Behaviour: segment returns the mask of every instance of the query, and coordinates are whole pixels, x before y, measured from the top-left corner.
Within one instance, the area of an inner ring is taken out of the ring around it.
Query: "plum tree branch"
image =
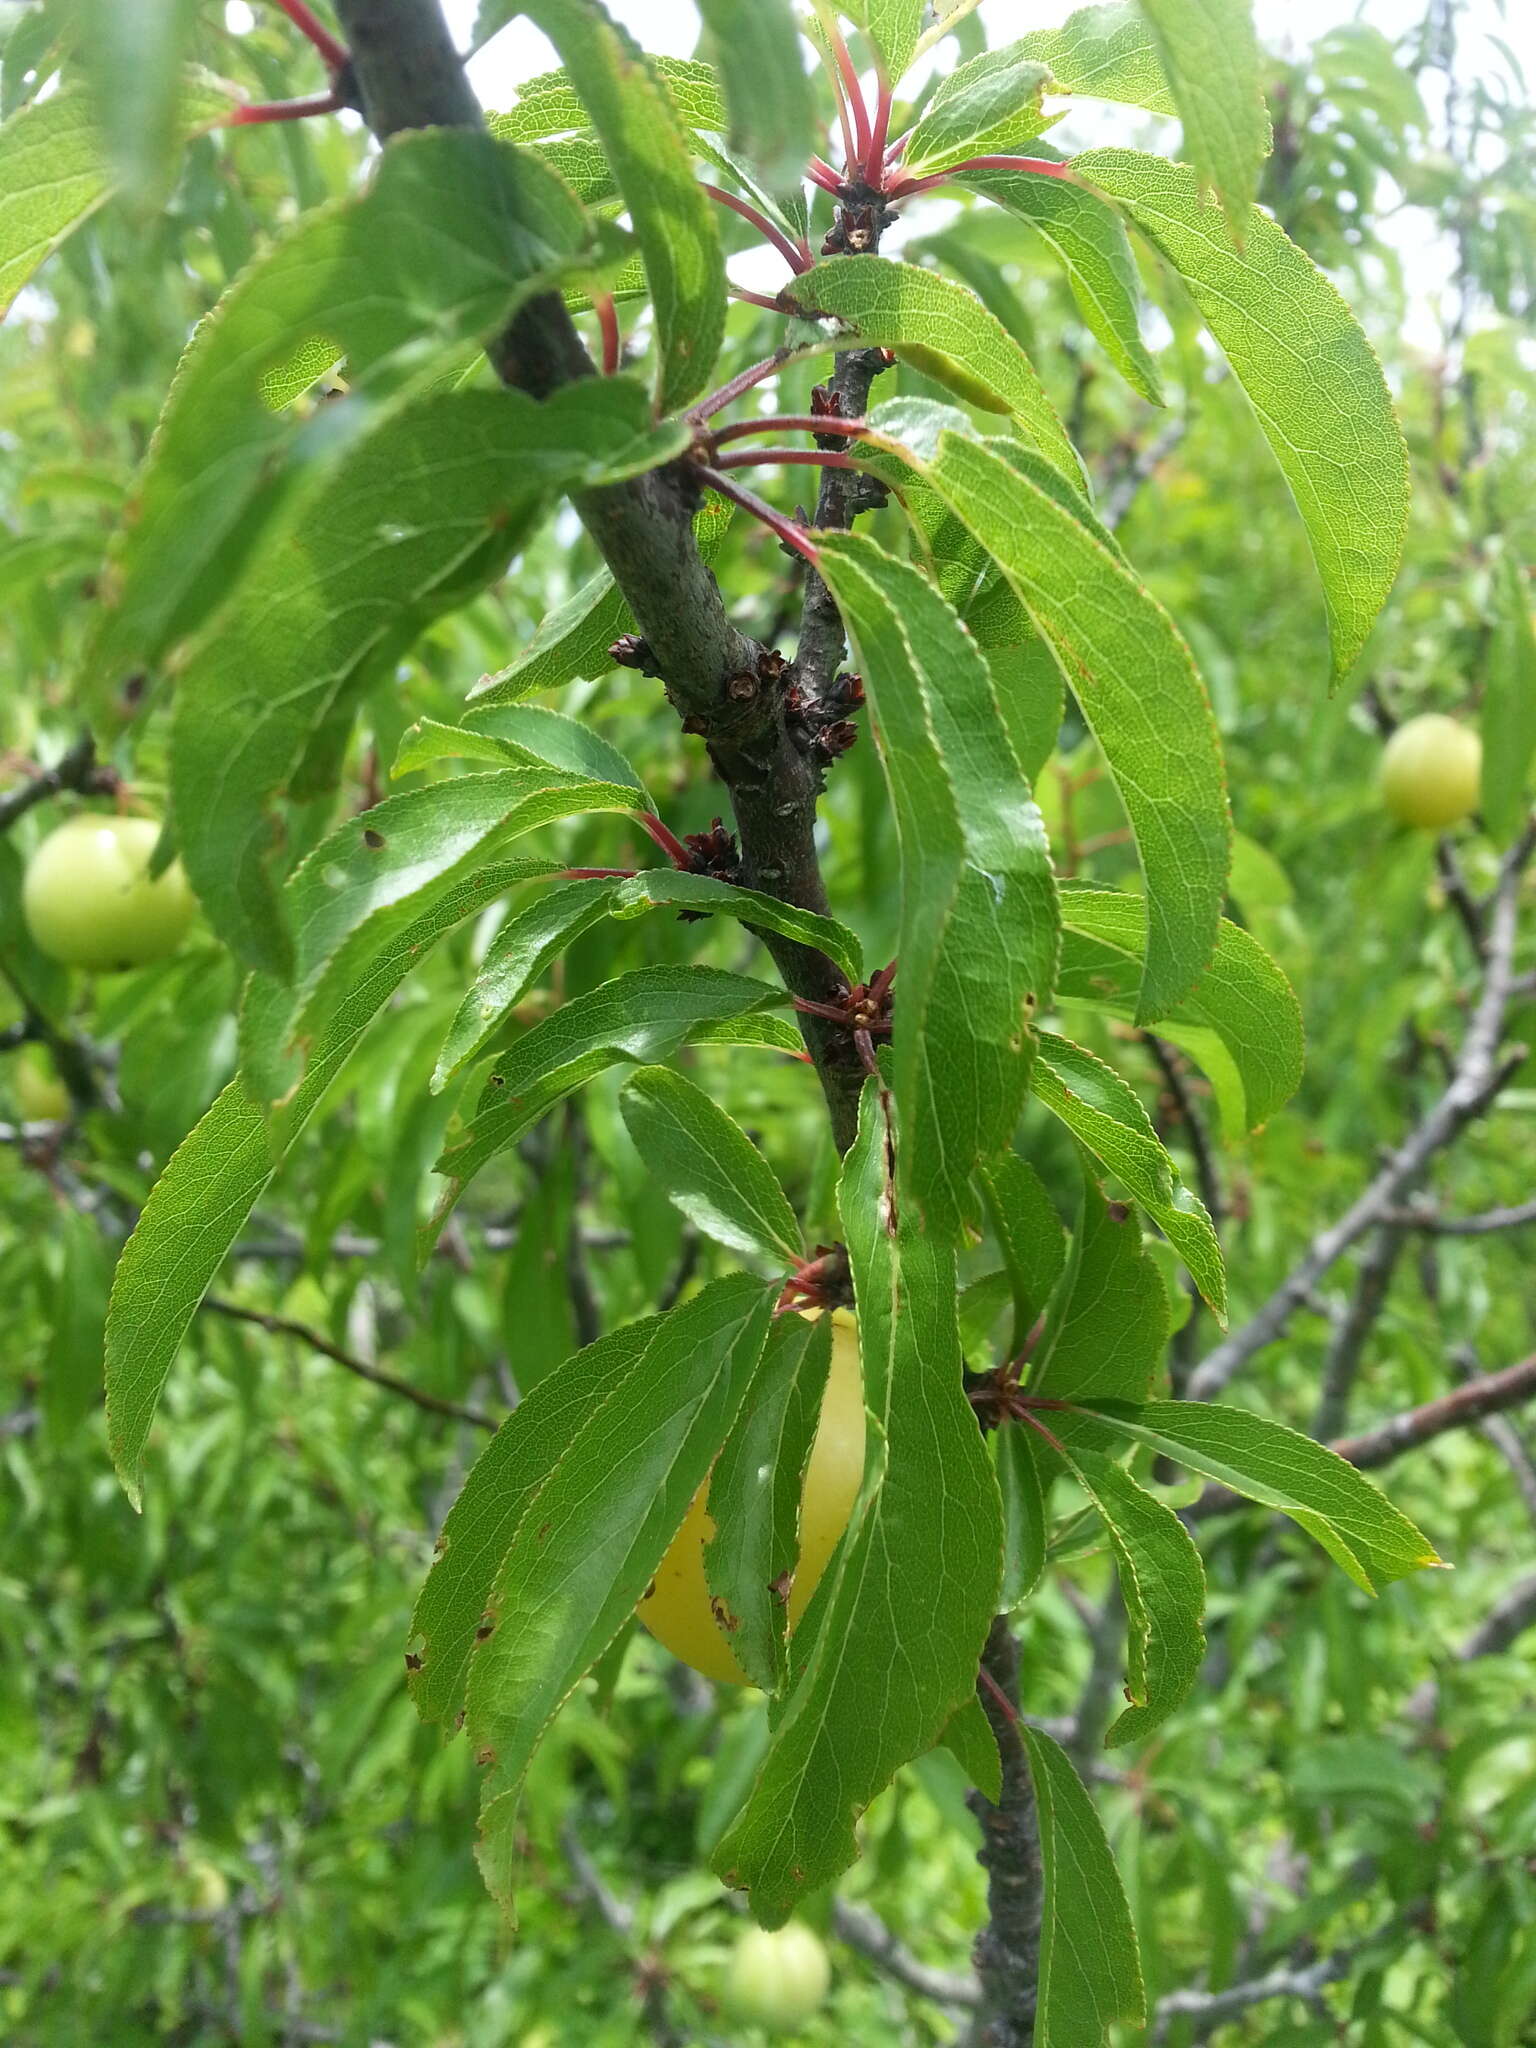
[[[85,731],[53,766],[30,777],[14,789],[0,796],[0,833],[5,832],[32,807],[66,790],[96,794],[113,793],[120,782],[115,771],[97,762],[93,736]]]
[[[819,779],[818,767],[785,723],[781,691],[758,674],[763,648],[736,629],[692,537],[693,480],[675,465],[576,497],[575,507],[633,612],[672,701],[691,728],[704,734],[713,764],[730,793],[741,844],[744,884],[824,915],[829,908],[814,838]],[[467,81],[437,0],[337,0],[366,116],[380,141],[403,129],[433,125],[479,126],[482,112]],[[489,352],[502,379],[540,399],[595,370],[560,295],[550,292],[525,304]],[[854,1136],[862,1074],[842,1032],[813,1016],[800,1021],[822,1085],[838,1144],[844,1150]],[[842,986],[836,965],[814,949],[771,935],[765,940],[791,993],[816,1001],[834,1001]]]
[[[1511,996],[1520,886],[1533,849],[1533,835],[1528,831],[1503,859],[1488,918],[1481,989],[1447,1087],[1344,1215],[1313,1239],[1300,1261],[1257,1312],[1209,1353],[1191,1377],[1188,1393],[1198,1400],[1212,1400],[1256,1354],[1279,1335],[1297,1309],[1307,1303],[1320,1279],[1351,1246],[1395,1211],[1435,1157],[1487,1109],[1525,1056],[1502,1051],[1503,1033]]]

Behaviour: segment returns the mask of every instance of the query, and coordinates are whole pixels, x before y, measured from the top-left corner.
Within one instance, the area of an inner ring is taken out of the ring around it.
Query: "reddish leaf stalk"
[[[739,302],[752,304],[768,311],[783,314],[785,309],[776,298],[732,285],[729,289],[729,296]]]
[[[851,174],[868,158],[871,142],[871,131],[868,113],[855,67],[843,36],[833,20],[823,24],[841,77],[853,123],[853,146],[848,155],[848,169]]]
[[[758,209],[749,202],[701,179],[701,187],[711,198],[733,211],[756,227],[785,258],[791,269],[798,275],[811,267],[812,259],[808,248],[799,248],[786,236]]]
[[[835,197],[841,196],[843,180],[832,166],[819,156],[813,156],[807,167],[807,176],[822,189]]]
[[[785,347],[760,360],[690,408],[688,417],[702,421],[710,419],[751,388],[765,380],[792,358],[796,352],[792,347]]]
[[[892,104],[892,94],[890,86],[882,76],[879,83],[877,102],[869,145],[865,159],[865,180],[872,188],[879,190],[882,184]]]
[[[345,103],[334,90],[326,93],[283,101],[240,106],[221,125],[225,126],[252,125],[293,121],[340,111]]]
[[[636,813],[636,821],[661,851],[665,853],[677,870],[687,872],[692,870],[692,858],[687,849],[658,816],[648,813]]]
[[[888,188],[886,196],[892,200],[908,198],[950,183],[965,171],[996,168],[1057,177],[1069,175],[1070,166],[1067,162],[1020,156],[982,156],[959,163],[930,176],[900,180]]]
[[[622,358],[622,341],[615,302],[612,295],[607,293],[594,293],[593,304],[602,337],[602,375],[611,377],[618,372]]]
[[[332,71],[338,72],[350,62],[349,53],[318,19],[304,0],[275,0],[278,7],[312,44]]]
[[[819,552],[804,530],[748,488],[738,484],[719,470],[707,465],[698,465],[697,473],[703,483],[743,509],[774,533],[780,540],[813,566],[819,564]]]
[[[791,431],[807,431],[825,435],[834,434],[846,438],[860,438],[871,431],[863,419],[843,419],[839,416],[826,414],[783,414],[733,422],[720,429],[710,437],[718,445],[768,432]]]

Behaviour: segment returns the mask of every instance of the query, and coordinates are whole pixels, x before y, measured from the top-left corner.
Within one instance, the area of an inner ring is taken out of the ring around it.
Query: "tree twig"
[[[895,1982],[922,1997],[951,2010],[975,2009],[981,2001],[980,1985],[974,1976],[933,1968],[911,1954],[875,1912],[855,1903],[834,1897],[830,1924],[835,1935]]]
[[[984,1833],[979,1859],[987,1872],[989,1917],[975,1944],[974,1956],[981,1998],[967,2048],[1030,2048],[1037,1998],[1043,1879],[1037,1812],[1027,1758],[1017,1727],[1019,1648],[1007,1616],[995,1617],[983,1653],[981,1669],[990,1683],[981,1686],[978,1694],[997,1743],[1002,1763],[1002,1798],[996,1807],[976,1792],[968,1797]]]
[[[1282,1967],[1252,1980],[1218,1991],[1180,1990],[1158,1999],[1149,2040],[1153,2048],[1166,2041],[1179,2020],[1194,2020],[1198,2038],[1204,2038],[1213,2028],[1261,2003],[1283,1998],[1300,2000],[1317,2010],[1323,1989],[1348,1973],[1359,1951],[1352,1947],[1303,1968]]]
[[[370,1384],[398,1395],[425,1410],[492,1432],[499,1426],[494,1418],[485,1413],[438,1397],[385,1370],[368,1363],[333,1342],[321,1332],[301,1322],[210,1295],[200,1303],[203,1311],[257,1327],[272,1335],[291,1336]]]
[[[1383,1222],[1405,1229],[1446,1236],[1477,1236],[1493,1234],[1536,1222],[1536,1199],[1524,1203],[1491,1209],[1480,1213],[1461,1217],[1443,1216],[1430,1207],[1412,1204],[1387,1213]]]
[[[1311,1433],[1320,1440],[1332,1439],[1343,1428],[1364,1348],[1384,1308],[1393,1275],[1405,1242],[1405,1232],[1392,1224],[1382,1224],[1360,1263],[1354,1291],[1335,1331],[1325,1362],[1322,1387]]]
[[[114,792],[119,787],[119,778],[114,770],[97,763],[93,736],[88,731],[80,736],[52,767],[31,777],[16,788],[0,796],[0,833],[5,832],[32,807],[66,790],[97,794]]]
[[[1459,1647],[1454,1658],[1457,1664],[1471,1663],[1485,1656],[1502,1654],[1527,1629],[1536,1623],[1536,1572],[1514,1584]],[[1432,1719],[1438,1707],[1441,1679],[1427,1678],[1410,1697],[1404,1710],[1408,1718],[1422,1723]]]
[[[1505,858],[1491,905],[1482,988],[1447,1087],[1342,1218],[1315,1237],[1300,1261],[1254,1316],[1210,1352],[1190,1378],[1191,1397],[1208,1401],[1220,1392],[1255,1354],[1280,1334],[1293,1313],[1307,1301],[1320,1278],[1353,1244],[1398,1207],[1405,1192],[1422,1177],[1430,1161],[1487,1108],[1524,1058],[1500,1053],[1512,977],[1520,880],[1533,848],[1529,832]]]

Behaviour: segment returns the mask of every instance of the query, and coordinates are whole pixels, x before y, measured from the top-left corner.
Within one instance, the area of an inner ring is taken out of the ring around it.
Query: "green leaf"
[[[1187,1048],[1198,1061],[1213,1036],[1227,1054],[1240,1083],[1236,1103],[1223,1102],[1232,1137],[1263,1124],[1289,1100],[1300,1083],[1304,1060],[1304,1027],[1299,1003],[1284,973],[1247,931],[1223,918],[1212,958],[1192,993],[1158,1024],[1160,1034]],[[1143,899],[1126,892],[1070,883],[1062,886],[1063,948],[1057,998],[1087,1003],[1133,1017],[1145,946],[1146,919]]]
[[[1084,7],[1071,15],[1059,28],[1032,30],[1021,39],[1020,50],[1049,67],[1053,75],[1053,90],[1142,107],[1160,114],[1173,115],[1179,110],[1164,73],[1154,32],[1136,8],[1126,3]]]
[[[1414,1571],[1442,1563],[1422,1535],[1363,1474],[1323,1445],[1271,1419],[1225,1405],[1165,1401],[1134,1405],[1088,1403],[1082,1411],[1110,1428],[1255,1501],[1286,1514],[1311,1535],[1363,1591],[1372,1593]]]
[[[1052,463],[1080,482],[1082,466],[1028,357],[972,292],[940,274],[884,258],[864,255],[827,257],[792,282],[789,294],[806,317],[832,317],[853,328],[864,342],[885,347],[986,412],[1008,415]]]
[[[1060,667],[1046,642],[1031,630],[1027,639],[1010,646],[992,646],[969,615],[965,622],[984,651],[1003,719],[1019,765],[1033,785],[1056,749],[1063,717],[1064,685]]]
[[[1035,2048],[1098,2048],[1116,2022],[1139,2028],[1146,2019],[1146,2005],[1134,1925],[1104,1830],[1092,1800],[1077,1777],[1064,1751],[1044,1733],[1022,1723],[1019,1732],[1028,1756],[1038,1812],[1044,1878]]]
[[[1364,334],[1336,289],[1265,213],[1252,211],[1242,250],[1233,247],[1218,209],[1201,201],[1193,170],[1132,151],[1100,150],[1074,158],[1074,173],[1118,203],[1182,278],[1247,396],[1294,496],[1324,587],[1336,679],[1353,664],[1396,577],[1407,524],[1408,456],[1379,364]]]
[[[839,922],[718,878],[660,867],[645,870],[617,885],[611,911],[619,919],[634,918],[654,908],[676,907],[691,912],[734,916],[750,929],[770,931],[825,953],[840,969],[851,986],[864,978],[862,950],[855,934]]]
[[[437,130],[398,137],[385,148],[373,183],[363,193],[309,213],[244,271],[193,337],[166,402],[138,487],[135,518],[124,527],[114,565],[116,594],[87,652],[87,670],[99,690],[115,690],[125,672],[157,661],[225,595],[233,575],[296,471],[276,459],[293,432],[277,407],[292,387],[292,365],[302,364],[300,388],[325,366],[321,358],[345,356],[354,394],[400,379],[497,330],[520,302],[593,256],[593,228],[563,183],[535,159],[477,133]],[[333,438],[338,424],[326,414],[316,429]]]
[[[1099,741],[1133,829],[1146,885],[1151,927],[1137,1020],[1159,1016],[1189,993],[1215,945],[1227,872],[1231,830],[1219,744],[1211,710],[1188,650],[1169,617],[1094,530],[1065,482],[1014,443],[974,440],[945,426],[941,408],[921,417],[899,402],[870,416],[880,440],[916,467],[993,557],[1060,660],[1087,721]],[[915,420],[926,433],[937,427],[932,449],[910,445]]]
[[[915,126],[902,159],[902,176],[927,176],[952,167],[968,157],[1019,152],[1050,125],[1053,117],[1043,115],[1039,101],[1051,75],[1049,67],[1028,55],[1020,43],[986,51],[959,66],[939,83]]]
[[[714,1866],[728,1884],[749,1888],[754,1912],[767,1925],[783,1924],[798,1898],[830,1881],[855,1858],[857,1817],[903,1763],[933,1747],[953,1714],[973,1698],[979,1654],[996,1605],[1001,1565],[1000,1507],[991,1463],[962,1384],[953,1255],[919,1231],[909,1211],[893,1224],[885,1173],[886,1136],[877,1087],[864,1089],[858,1138],[845,1164],[838,1201],[854,1279],[868,1419],[865,1483],[846,1534],[790,1646],[793,1685],[752,1792],[715,1853]],[[901,1642],[922,1645],[918,1656],[892,1655]]]
[[[1506,551],[1499,562],[1495,582],[1495,620],[1489,651],[1482,717],[1483,757],[1480,806],[1490,834],[1502,845],[1512,841],[1522,829],[1531,809],[1526,787],[1532,755],[1536,750],[1536,643],[1525,576],[1515,558]]]
[[[863,29],[878,54],[886,76],[893,86],[899,83],[912,61],[921,33],[924,14],[924,0],[839,0],[839,10]]]
[[[603,1408],[622,1408],[624,1393],[662,1322],[653,1316],[603,1336],[574,1355],[527,1392],[477,1458],[450,1509],[437,1542],[433,1564],[414,1606],[408,1661],[408,1685],[419,1716],[452,1731],[464,1709],[470,1662],[492,1589],[521,1520],[582,1428]]]
[[[1030,1391],[1048,1399],[1145,1399],[1151,1391],[1169,1333],[1167,1294],[1144,1244],[1135,1213],[1124,1204],[1107,1202],[1093,1174],[1085,1172],[1082,1199],[1067,1266],[1031,1368]]]
[[[285,921],[294,938],[294,972],[288,983],[257,974],[248,986],[240,1020],[241,1066],[247,1087],[258,1100],[276,1100],[300,1079],[303,1047],[325,1034],[327,1024],[353,983],[399,932],[484,862],[533,829],[570,815],[634,808],[634,797],[625,789],[563,776],[542,768],[465,776],[386,799],[330,833],[289,879],[283,891]]]
[[[1048,1526],[1046,1508],[1046,1476],[1041,1472],[1044,1443],[1032,1429],[1021,1427],[1006,1427],[994,1433],[998,1479],[1004,1517],[1004,1569],[1000,1609],[1012,1613],[1029,1599],[1043,1576],[1048,1554]]]
[[[139,215],[164,203],[175,176],[178,143],[187,127],[180,105],[186,77],[183,67],[196,25],[196,0],[145,0],[128,10],[109,0],[86,0],[76,8],[80,55],[90,75],[98,121],[117,186]]]
[[[619,1100],[625,1123],[654,1184],[699,1231],[732,1249],[762,1257],[780,1269],[794,1263],[801,1254],[801,1234],[794,1212],[772,1168],[736,1121],[688,1078],[664,1066],[646,1066],[631,1075]]]
[[[1002,1802],[1002,1766],[996,1738],[978,1698],[974,1696],[952,1715],[943,1732],[941,1743],[956,1759],[970,1781],[994,1807]]]
[[[21,288],[51,253],[112,195],[114,178],[98,123],[95,93],[84,81],[69,85],[20,109],[0,126],[0,319],[8,312]],[[183,81],[178,118],[181,132],[188,137],[213,127],[231,111],[233,89],[203,74],[191,72]]]
[[[509,1905],[517,1853],[513,1820],[527,1766],[550,1720],[630,1616],[727,1436],[763,1355],[776,1289],[740,1274],[714,1282],[657,1322],[644,1353],[613,1398],[592,1408],[518,1523],[492,1589],[468,1676],[466,1728],[487,1776],[482,1794],[480,1868],[494,1897]]]
[[[915,569],[892,558],[864,535],[825,535],[820,544],[820,569],[839,604],[866,677],[902,855],[901,972],[895,1009],[894,1086],[901,1129],[900,1176],[933,1230],[953,1241],[970,1208],[969,1182],[976,1163],[1008,1145],[1029,1083],[1033,1018],[1053,987],[1057,944],[1055,891],[1040,815],[1012,752],[984,660],[943,598]]]
[[[1014,1306],[1011,1355],[1017,1356],[1050,1301],[1066,1263],[1067,1241],[1059,1216],[1039,1175],[1016,1153],[1009,1151],[979,1165],[978,1174],[991,1227],[1004,1261]]]
[[[814,99],[802,56],[802,46],[790,0],[755,0],[744,8],[738,0],[700,0],[705,48],[723,87],[728,118],[726,133],[731,147],[759,170],[771,188],[798,190],[808,158],[818,144]]]
[[[597,0],[524,0],[523,11],[555,43],[610,161],[643,254],[654,314],[659,362],[656,389],[658,410],[670,414],[705,391],[723,337],[726,305],[725,267],[710,203],[697,182],[671,93],[626,32],[613,23]]]
[[[1195,170],[1201,187],[1214,189],[1235,238],[1240,244],[1272,137],[1262,87],[1261,58],[1253,24],[1251,0],[1137,0],[1143,14],[1151,24],[1169,86],[1183,124],[1183,153]]]
[[[785,1679],[787,1602],[780,1591],[799,1558],[799,1515],[804,1471],[817,1430],[831,1357],[832,1319],[787,1315],[776,1318],[758,1375],[709,1479],[708,1506],[716,1533],[703,1549],[707,1584],[729,1623],[730,1651],[749,1679],[771,1693],[778,1692]]]
[[[534,140],[591,129],[594,120],[566,69],[559,69],[523,82],[514,105],[507,113],[493,117],[514,141]],[[694,60],[655,55],[648,57],[649,68],[662,81],[685,126],[724,133],[729,121],[719,80],[711,65]],[[494,16],[497,29],[512,16],[509,0],[483,0],[475,38],[476,48],[486,40],[488,23]]]
[[[280,978],[291,973],[292,953],[271,868],[281,829],[276,803],[299,772],[315,734],[345,716],[370,678],[399,657],[433,618],[459,604],[501,573],[547,490],[596,482],[628,467],[642,448],[661,454],[670,438],[651,429],[645,393],[629,379],[611,378],[562,390],[545,403],[505,390],[434,393],[384,413],[282,534],[262,550],[216,626],[194,652],[180,681],[172,730],[172,790],[186,870],[213,924],[244,960]]]
[[[392,780],[442,758],[463,758],[548,765],[587,780],[630,788],[643,800],[640,808],[649,808],[649,798],[637,772],[625,757],[588,725],[561,712],[542,706],[506,705],[469,713],[466,725],[454,727],[429,718],[416,721],[403,736],[390,771]]]
[[[954,182],[983,196],[1033,228],[1060,259],[1082,318],[1128,383],[1152,404],[1164,404],[1157,366],[1143,340],[1140,325],[1141,292],[1139,276],[1124,225],[1115,211],[1088,191],[1062,178],[995,169],[963,171]]]
[[[446,1148],[436,1167],[448,1180],[428,1234],[433,1240],[470,1180],[486,1162],[532,1127],[554,1104],[600,1072],[622,1061],[639,1064],[664,1060],[691,1038],[697,1026],[730,1020],[785,1000],[781,988],[702,966],[656,965],[633,970],[573,999],[534,1026],[499,1058],[485,1083],[472,1120],[462,1137]]]
[[[1139,1097],[1115,1070],[1081,1047],[1052,1033],[1038,1033],[1035,1091],[1040,1099],[1122,1183],[1175,1247],[1219,1323],[1225,1328],[1226,1294],[1223,1255],[1209,1215],[1196,1196],[1182,1186],[1176,1166],[1162,1144]]]
[[[276,1145],[266,1114],[237,1079],[227,1086],[171,1158],[151,1191],[115,1268],[106,1334],[106,1391],[109,1444],[115,1468],[131,1501],[138,1507],[143,1451],[165,1380],[198,1304],[283,1157],[342,1069],[369,1024],[430,947],[456,922],[480,910],[526,873],[525,862],[485,865],[392,940],[352,988],[332,1020],[323,1044],[315,1048]]]
[[[565,603],[546,613],[530,642],[507,668],[483,678],[469,696],[471,710],[517,701],[539,690],[559,686],[575,678],[592,679],[608,674],[614,666],[608,650],[620,636],[636,632],[636,621],[605,568],[586,581]],[[694,538],[706,563],[713,563],[719,555],[735,509],[727,501],[711,496],[693,519]]]
[[[1206,1648],[1202,1624],[1205,1600],[1205,1578],[1199,1551],[1175,1512],[1141,1487],[1118,1463],[1098,1452],[1081,1446],[1068,1452],[1068,1465],[1093,1502],[1113,1546],[1128,1622],[1127,1706],[1106,1733],[1105,1746],[1112,1749],[1146,1736],[1179,1707],[1197,1679]]]

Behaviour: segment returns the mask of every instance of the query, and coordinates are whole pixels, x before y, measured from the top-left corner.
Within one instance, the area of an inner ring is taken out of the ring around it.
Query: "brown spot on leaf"
[[[494,1617],[487,1613],[483,1615],[481,1620],[475,1632],[475,1642],[482,1642],[488,1639],[494,1631],[496,1624]]]
[[[1110,1221],[1117,1223],[1124,1223],[1129,1217],[1131,1212],[1128,1204],[1118,1201],[1112,1201],[1107,1204],[1107,1214]]]
[[[424,1660],[422,1656],[414,1652],[406,1652],[405,1657],[405,1664],[408,1671],[418,1672],[423,1668]]]
[[[488,1767],[496,1763],[496,1753],[493,1747],[485,1746],[476,1752],[476,1764],[482,1767]]]
[[[378,850],[384,847],[386,843],[385,836],[374,828],[368,826],[363,833],[363,842],[370,850]]]
[[[722,1600],[716,1596],[711,1596],[710,1603],[711,1611],[718,1627],[730,1634],[740,1628],[740,1619],[733,1614]]]
[[[793,1581],[793,1571],[787,1570],[769,1583],[769,1590],[778,1601],[782,1604],[787,1602]]]

